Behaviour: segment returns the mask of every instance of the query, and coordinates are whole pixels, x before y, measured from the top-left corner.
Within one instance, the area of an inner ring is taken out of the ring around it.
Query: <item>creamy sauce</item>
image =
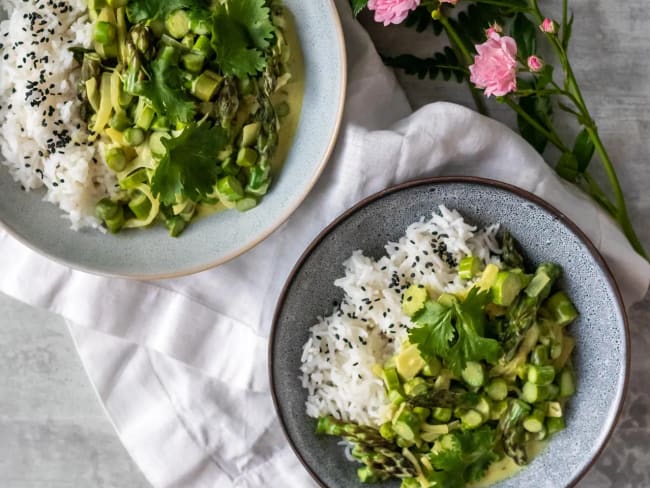
[[[273,178],[277,177],[288,155],[299,123],[304,93],[304,59],[297,33],[294,17],[289,10],[285,8],[284,15],[286,25],[284,32],[285,39],[289,47],[291,55],[288,65],[288,69],[292,76],[287,85],[281,89],[278,98],[285,101],[289,106],[289,114],[282,119],[278,136],[278,144],[271,163],[271,174]],[[200,218],[228,209],[221,202],[213,205],[203,204],[198,205],[194,218]]]
[[[516,474],[523,468],[515,463],[511,458],[506,456],[502,459],[492,464],[488,469],[484,477],[478,482],[469,486],[472,488],[485,488],[510,477]],[[534,441],[527,444],[527,451],[529,458],[532,458],[541,452],[546,446],[548,442],[538,441]]]

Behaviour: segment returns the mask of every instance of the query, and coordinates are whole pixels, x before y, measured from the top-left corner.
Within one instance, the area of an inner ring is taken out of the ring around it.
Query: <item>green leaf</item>
[[[274,32],[274,28],[270,16],[270,10],[265,4],[265,0],[229,0],[226,4],[221,6],[214,15],[212,45],[217,56],[217,61],[224,74],[241,78],[263,70],[266,65],[266,59],[263,50],[267,48]]]
[[[195,111],[195,106],[192,98],[186,92],[183,86],[184,74],[177,65],[172,65],[171,61],[159,58],[153,61],[150,66],[151,80],[140,82],[135,87],[136,94],[148,98],[158,114],[164,115],[173,123],[179,122],[187,123],[194,119]]]
[[[169,205],[175,204],[179,196],[187,198],[195,202],[199,201],[212,192],[218,178],[219,170],[217,155],[228,145],[228,138],[226,133],[221,127],[210,127],[206,125],[191,125],[186,128],[179,137],[171,139],[161,139],[167,151],[153,174],[151,187],[154,195],[159,197],[162,203]]]
[[[515,17],[511,30],[511,34],[517,43],[519,55],[526,59],[530,56],[536,53],[536,43],[537,27],[524,13],[518,13]]]
[[[266,0],[229,0],[226,4],[228,16],[231,20],[243,26],[250,37],[254,46],[260,49],[265,49],[270,46],[269,41],[273,36],[275,29],[270,16],[270,8],[266,6]]]
[[[179,9],[185,9],[192,10],[209,8],[209,2],[205,0],[130,0],[126,8],[128,18],[131,23],[136,23],[149,20],[165,19],[171,13]]]
[[[497,433],[495,429],[487,426],[483,426],[475,430],[464,432],[459,432],[458,435],[465,457],[464,461],[466,465],[464,476],[466,482],[471,483],[479,481],[485,474],[490,465],[500,458],[494,451],[494,447],[497,441]]]
[[[578,135],[575,141],[573,149],[573,155],[575,156],[577,163],[577,171],[581,174],[586,171],[593,157],[595,150],[594,144],[587,130],[583,129]]]
[[[572,31],[574,22],[574,14],[572,13],[570,18],[568,22],[567,23],[566,28],[562,34],[562,45],[565,51],[566,50],[567,50],[572,35]]]
[[[415,316],[412,320],[418,325],[409,331],[409,342],[417,345],[420,352],[423,357],[429,357],[438,356],[445,357],[449,351],[450,347],[450,343],[454,338],[455,334],[452,322],[452,309],[445,307],[439,303],[428,300],[425,304],[424,309]]]
[[[492,364],[496,363],[503,352],[499,342],[493,339],[483,337],[486,321],[484,309],[486,304],[490,301],[490,292],[481,292],[475,287],[469,293],[466,299],[461,303],[455,304],[457,340],[451,348],[446,358],[449,366],[456,374],[460,374],[468,361],[478,361],[485,360]]]
[[[552,114],[552,107],[550,97],[546,96],[533,95],[521,98],[519,104],[522,109],[532,118],[539,123],[542,127],[549,128],[549,121]],[[541,133],[523,117],[518,114],[517,121],[520,134],[542,155],[548,143],[547,138]]]
[[[536,87],[539,89],[544,89],[553,79],[554,68],[551,64],[546,64],[538,74],[536,81]]]
[[[555,168],[557,173],[563,178],[569,182],[576,183],[579,175],[580,174],[578,161],[573,153],[569,152],[565,152],[560,158]]]
[[[353,12],[353,15],[356,16],[367,6],[368,0],[351,0],[351,4]]]
[[[448,82],[452,77],[459,83],[465,80],[469,75],[468,71],[459,61],[453,49],[447,46],[440,52],[435,53],[431,58],[422,58],[412,55],[402,55],[394,57],[383,57],[383,61],[387,66],[402,70],[409,75],[415,75],[420,79],[427,77],[430,79],[435,79],[441,77]]]

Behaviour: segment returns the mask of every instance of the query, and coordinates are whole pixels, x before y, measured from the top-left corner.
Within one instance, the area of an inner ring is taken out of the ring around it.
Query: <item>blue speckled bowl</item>
[[[600,453],[609,437],[620,413],[628,379],[629,345],[627,321],[619,292],[605,263],[594,247],[572,222],[539,198],[522,190],[501,183],[473,178],[435,178],[406,184],[387,190],[360,203],[331,224],[312,244],[299,261],[288,281],[277,307],[269,351],[269,367],[276,409],[287,436],[296,453],[317,482],[323,487],[342,488],[360,487],[356,474],[357,465],[347,461],[337,439],[317,437],[314,433],[315,421],[305,415],[306,392],[300,385],[299,371],[302,348],[308,336],[308,328],[317,321],[317,317],[330,314],[333,301],[342,299],[342,291],[333,285],[334,280],[344,274],[342,262],[357,248],[376,258],[384,254],[384,243],[402,236],[408,225],[423,216],[427,216],[441,204],[459,211],[470,222],[480,226],[498,222],[510,231],[519,242],[531,265],[550,260],[560,264],[566,272],[561,285],[570,295],[582,315],[570,328],[577,341],[575,359],[578,389],[567,410],[567,429],[553,437],[548,447],[517,475],[496,485],[500,488],[558,488],[574,485],[586,472]],[[400,484],[392,481],[379,486],[395,488]]]
[[[57,207],[42,201],[42,192],[24,193],[9,175],[7,168],[0,164],[0,224],[21,241],[35,250],[67,265],[96,273],[142,279],[163,278],[196,272],[215,266],[235,257],[259,243],[281,225],[300,204],[318,179],[334,146],[342,115],[346,83],[346,54],[339,18],[332,0],[283,0],[295,18],[305,62],[305,90],[301,118],[290,153],[278,178],[260,206],[243,214],[232,210],[195,221],[178,239],[170,239],[162,225],[142,231],[124,232],[118,235],[103,235],[96,231],[73,232]],[[0,7],[0,20],[5,15]]]

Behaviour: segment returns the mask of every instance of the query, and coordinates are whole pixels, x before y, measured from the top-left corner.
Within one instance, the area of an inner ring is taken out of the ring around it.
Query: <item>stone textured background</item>
[[[63,321],[57,316],[31,308],[0,294],[0,486],[10,488],[142,488],[149,486],[122,447],[85,376]],[[650,164],[650,63],[646,62],[650,39],[650,7],[647,0],[630,0],[614,3],[609,0],[574,0],[570,3],[576,15],[572,48],[574,67],[588,104],[599,125],[601,134],[617,166],[635,224],[646,247],[650,249]],[[632,365],[630,389],[623,417],[613,438],[598,463],[581,483],[579,488],[650,488],[650,300],[649,296],[631,312],[632,346]],[[436,43],[431,37],[402,30],[379,28],[363,18],[380,50],[385,53],[418,52],[424,55],[433,51]],[[426,81],[400,76],[415,108],[438,99],[468,104],[467,89],[462,86]],[[498,118],[511,124],[511,116],[499,107],[494,107]],[[544,0],[541,7],[558,8],[559,0]]]

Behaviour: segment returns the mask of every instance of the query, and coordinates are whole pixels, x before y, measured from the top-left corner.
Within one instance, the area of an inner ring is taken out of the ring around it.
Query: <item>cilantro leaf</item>
[[[458,433],[458,437],[461,444],[465,457],[464,461],[466,466],[464,474],[465,481],[470,483],[478,481],[484,476],[486,471],[491,464],[500,458],[494,451],[494,447],[497,441],[497,434],[494,428],[487,426],[483,426],[475,430]]]
[[[210,5],[206,0],[130,0],[127,6],[127,14],[128,18],[131,23],[136,23],[148,20],[165,19],[167,15],[179,9],[186,9],[190,10],[206,8]]]
[[[230,0],[227,5],[228,13],[229,17],[245,27],[255,47],[263,50],[270,46],[269,41],[273,34],[275,29],[270,16],[270,8],[266,6],[265,0]]]
[[[212,45],[217,55],[217,61],[223,72],[227,75],[242,77],[253,74],[264,69],[266,65],[266,59],[263,50],[269,47],[275,28],[271,20],[270,9],[266,5],[265,0],[228,0],[225,4],[218,8],[213,20]]]
[[[252,75],[264,69],[266,62],[262,52],[256,49],[249,48],[249,43],[246,31],[241,25],[232,22],[227,15],[221,13],[215,16],[213,23],[213,32],[212,45],[217,56],[217,61],[221,69],[225,74],[241,78],[248,75]]]
[[[444,357],[448,354],[450,347],[450,343],[454,338],[455,334],[455,330],[452,324],[453,310],[433,301],[427,300],[423,309],[412,319],[418,326],[409,330],[409,343],[417,345],[420,352],[423,357],[439,356]]]
[[[455,304],[457,341],[451,348],[446,358],[449,366],[456,374],[460,374],[468,361],[477,361],[484,360],[494,364],[502,354],[502,348],[497,340],[483,337],[486,322],[484,307],[491,300],[488,292],[479,292],[477,288],[473,288],[463,302]]]
[[[458,431],[441,437],[434,445],[432,452],[428,456],[430,463],[436,470],[431,478],[436,481],[438,486],[451,488],[464,487],[468,483],[478,481],[483,475],[492,462],[497,461],[499,457],[494,451],[494,447],[498,439],[496,429],[487,425],[471,431]]]
[[[160,162],[153,175],[151,188],[154,195],[159,197],[162,203],[169,205],[176,203],[178,194],[196,202],[211,193],[218,178],[218,165],[217,155],[228,143],[228,136],[221,127],[209,127],[205,125],[191,125],[186,128],[179,137],[171,139],[161,139],[167,150],[165,155]]]
[[[158,114],[164,114],[173,123],[179,121],[187,123],[194,119],[195,107],[192,99],[185,91],[183,87],[183,72],[178,66],[172,65],[171,61],[164,58],[158,58],[151,63],[151,80],[138,83],[135,90],[136,94],[148,98],[152,103],[154,108]]]
[[[446,307],[436,302],[427,301],[423,310],[413,317],[416,326],[409,331],[409,343],[417,345],[422,356],[428,358],[435,356],[440,356],[454,373],[460,374],[468,361],[476,361],[485,360],[491,363],[496,363],[502,353],[502,349],[498,341],[484,337],[486,322],[485,307],[490,300],[490,294],[486,292],[479,292],[478,288],[472,288],[463,302],[455,302],[451,308]]]

